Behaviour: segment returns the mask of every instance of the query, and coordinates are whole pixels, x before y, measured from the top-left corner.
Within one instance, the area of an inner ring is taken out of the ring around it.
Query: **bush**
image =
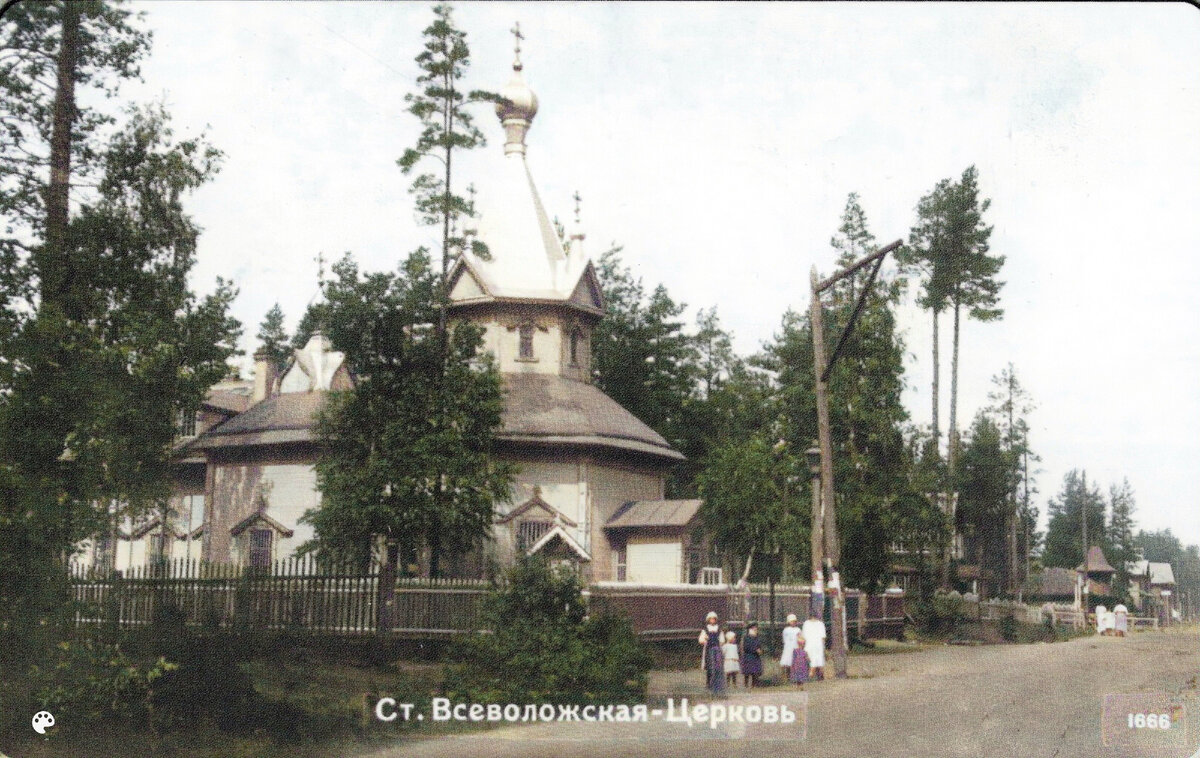
[[[918,600],[913,607],[913,619],[924,633],[939,635],[955,633],[961,624],[968,620],[966,604],[957,592],[935,594],[928,600]]]
[[[54,713],[58,722],[77,730],[105,722],[143,723],[152,709],[151,700],[152,687],[157,680],[175,670],[177,666],[160,657],[152,663],[140,665],[131,660],[117,645],[83,639],[63,642],[55,647],[46,661],[30,668],[29,681],[35,691],[39,707]]]
[[[194,721],[198,718],[210,720],[225,731],[243,731],[253,726],[257,696],[251,679],[238,664],[243,656],[236,652],[244,646],[230,634],[185,634],[171,641],[168,656],[177,663],[170,672],[165,673],[152,689],[150,700],[154,710],[155,727],[170,730]]]
[[[1014,615],[1010,613],[1003,616],[998,623],[999,631],[1002,638],[1006,641],[1011,642],[1016,641],[1017,637],[1018,625]]]
[[[588,618],[578,581],[573,572],[549,567],[542,559],[529,559],[510,569],[506,584],[494,592],[484,613],[489,633],[478,633],[464,642],[463,663],[450,666],[446,676],[447,688],[453,698],[485,703],[610,703],[639,701],[644,698],[651,659],[627,619],[606,612]]]

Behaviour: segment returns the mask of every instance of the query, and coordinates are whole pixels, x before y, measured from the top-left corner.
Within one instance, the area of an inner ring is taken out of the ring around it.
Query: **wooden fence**
[[[110,625],[118,629],[145,626],[160,618],[194,626],[296,631],[347,636],[375,634],[378,629],[379,567],[332,566],[309,559],[290,559],[262,568],[179,560],[133,569],[121,575],[76,570],[71,577],[78,626]],[[713,609],[735,628],[752,619],[766,626],[782,626],[789,612],[803,617],[809,605],[808,587],[753,585],[746,591],[731,590],[727,585],[642,585],[612,582],[593,585],[584,592],[592,612],[604,608],[627,614],[640,634],[653,639],[680,639],[693,637],[707,612]],[[481,628],[484,601],[495,585],[484,579],[397,579],[391,635],[435,638]],[[865,596],[851,589],[846,598],[848,632],[862,638],[896,636],[903,632],[904,596]]]
[[[1038,606],[990,601],[985,601],[977,605],[978,619],[985,621],[997,621],[1010,615],[1020,622],[1038,624],[1048,619],[1052,625],[1065,625],[1079,628],[1085,625],[1095,628],[1096,622],[1095,613],[1085,613],[1071,606],[1052,604]],[[1159,626],[1157,617],[1140,617],[1128,616],[1128,627],[1130,631],[1153,629],[1157,630]]]
[[[244,566],[188,561],[174,561],[132,569],[123,576],[76,572],[72,582],[77,624],[136,627],[173,614],[186,624],[219,628],[243,628],[302,631],[342,635],[373,634],[377,631],[379,575],[378,567],[333,566],[308,559],[277,561],[269,568],[254,569]],[[392,629],[400,635],[435,636],[478,629],[482,602],[494,585],[487,581],[458,579],[424,580],[402,578],[397,580]]]
[[[590,587],[590,602],[593,607],[601,605],[628,615],[637,630],[645,636],[658,639],[683,639],[695,636],[707,612],[715,610],[729,626],[740,627],[752,619],[768,629],[784,626],[787,615],[793,613],[802,619],[807,615],[811,596],[807,586],[752,585],[746,590],[731,589],[728,585],[640,585],[607,581]],[[881,595],[867,596],[855,590],[848,590],[846,598],[847,630],[853,636],[863,638],[898,637],[902,635],[904,620],[904,597],[900,595]],[[824,615],[826,623],[830,623],[831,605],[827,596]]]

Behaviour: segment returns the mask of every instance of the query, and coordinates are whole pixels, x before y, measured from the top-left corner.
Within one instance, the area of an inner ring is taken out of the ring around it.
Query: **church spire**
[[[505,154],[525,154],[525,136],[538,109],[538,99],[522,78],[523,65],[520,59],[520,42],[524,38],[517,23],[512,30],[515,42],[514,50],[513,77],[500,92],[501,101],[496,104],[496,111],[506,133]]]

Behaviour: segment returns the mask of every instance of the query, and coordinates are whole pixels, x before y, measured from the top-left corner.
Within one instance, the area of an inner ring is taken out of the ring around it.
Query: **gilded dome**
[[[514,65],[514,73],[512,79],[497,93],[504,99],[496,104],[496,112],[501,121],[512,119],[520,119],[526,121],[532,121],[538,110],[538,100],[535,94],[524,81],[519,67]]]

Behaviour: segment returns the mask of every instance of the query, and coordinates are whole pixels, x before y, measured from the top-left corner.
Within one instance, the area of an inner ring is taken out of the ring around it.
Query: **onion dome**
[[[496,112],[506,132],[505,153],[525,153],[525,136],[538,109],[538,100],[535,94],[524,81],[521,73],[523,68],[519,55],[521,35],[518,25],[512,30],[516,40],[513,68],[513,76],[508,83],[499,93],[501,100],[496,106]]]

